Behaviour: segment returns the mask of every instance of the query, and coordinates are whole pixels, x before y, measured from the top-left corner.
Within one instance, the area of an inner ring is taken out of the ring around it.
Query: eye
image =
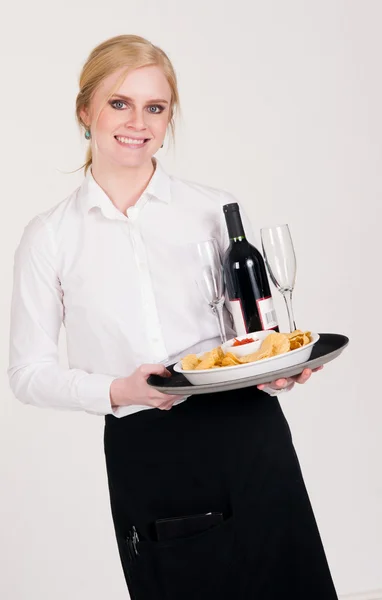
[[[124,107],[119,105],[126,105],[126,103],[120,100],[113,100],[115,101],[111,101],[110,104],[112,107],[118,110],[120,110]]]
[[[148,107],[148,111],[152,114],[159,114],[163,111],[165,107],[160,105],[152,105]]]

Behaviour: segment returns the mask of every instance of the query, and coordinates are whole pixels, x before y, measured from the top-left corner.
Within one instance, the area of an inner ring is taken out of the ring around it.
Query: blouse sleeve
[[[47,227],[37,216],[26,228],[15,254],[13,289],[11,308],[11,320],[8,376],[13,393],[21,402],[37,406],[71,410],[81,410],[100,415],[108,414],[113,412],[110,399],[110,386],[114,377],[101,374],[91,374],[79,369],[65,369],[58,365],[58,340],[64,312],[62,288],[55,267],[55,248]]]

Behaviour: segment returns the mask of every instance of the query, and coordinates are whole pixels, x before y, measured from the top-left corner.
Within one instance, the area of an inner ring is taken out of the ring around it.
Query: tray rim
[[[346,335],[335,333],[319,333],[321,339],[317,341],[317,345],[324,342],[323,337],[328,335],[343,338],[343,344],[334,350],[323,355],[295,365],[263,374],[254,375],[249,377],[236,380],[198,385],[191,384],[183,386],[173,386],[173,387],[153,385],[150,381],[150,376],[147,381],[150,386],[159,391],[166,394],[182,394],[186,396],[199,394],[212,393],[222,391],[226,391],[265,384],[275,379],[294,376],[300,374],[305,368],[309,368],[313,369],[328,363],[338,357],[346,348],[349,344],[350,340]],[[166,366],[171,369],[176,363]]]

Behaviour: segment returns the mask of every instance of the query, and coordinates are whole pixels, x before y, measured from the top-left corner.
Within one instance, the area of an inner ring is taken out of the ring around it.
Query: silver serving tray
[[[320,339],[314,346],[310,359],[307,361],[294,366],[270,372],[228,382],[199,385],[193,385],[187,380],[183,374],[174,372],[173,369],[174,364],[166,367],[171,373],[171,378],[162,377],[155,375],[151,375],[148,379],[148,384],[161,392],[169,394],[182,394],[187,395],[213,393],[232,390],[265,384],[278,379],[299,375],[305,368],[314,369],[332,361],[340,355],[349,343],[349,338],[341,334],[325,333],[320,333]]]

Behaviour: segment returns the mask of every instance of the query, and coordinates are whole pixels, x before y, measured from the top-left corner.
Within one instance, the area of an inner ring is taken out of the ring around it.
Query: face
[[[162,145],[170,119],[171,88],[161,68],[157,66],[149,66],[130,71],[119,88],[102,109],[96,125],[95,120],[110,91],[116,84],[124,69],[119,70],[104,80],[95,93],[90,107],[82,111],[81,116],[84,122],[90,127],[93,161],[103,162],[128,167],[140,167],[150,162],[152,157]]]

